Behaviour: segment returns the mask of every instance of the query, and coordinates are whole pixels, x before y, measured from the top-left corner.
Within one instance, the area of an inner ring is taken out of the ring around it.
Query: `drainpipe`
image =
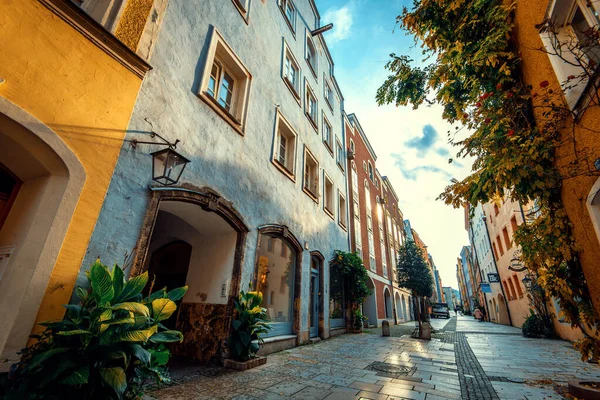
[[[508,317],[509,321],[509,323],[512,327],[512,320],[508,303],[508,299],[505,293],[504,288],[502,284],[502,282],[499,282],[502,294],[505,300],[505,304]],[[487,217],[485,216],[485,212],[482,213],[484,214],[482,218],[486,229],[486,232],[490,248],[490,251],[494,252],[492,251],[493,247],[489,232],[489,230],[487,224]],[[498,268],[495,257],[495,254],[492,254],[493,263],[497,274],[500,279],[500,274]]]
[[[475,264],[480,274],[480,279],[482,283],[484,282],[484,278],[483,273],[481,269],[477,254],[475,242],[473,232],[473,230],[471,218],[469,218],[469,224],[471,236],[471,241],[475,260]],[[491,313],[489,312],[489,308],[487,302],[487,297],[486,293],[482,291],[483,292],[484,300],[484,307],[486,311],[488,318],[491,323]]]

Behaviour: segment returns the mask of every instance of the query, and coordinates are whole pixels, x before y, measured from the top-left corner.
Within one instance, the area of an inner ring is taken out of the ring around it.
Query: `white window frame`
[[[591,27],[598,26],[598,21],[592,11],[588,7],[585,0],[552,0],[547,13],[548,19],[552,21],[558,28],[556,35],[548,32],[545,28],[540,29],[540,37],[544,46],[550,52],[554,51],[553,41],[555,38],[562,43],[578,40],[572,27],[571,22],[574,17],[576,8],[579,7],[586,20]],[[581,68],[566,62],[557,55],[548,54],[549,59],[559,82],[562,86],[570,75],[579,76],[582,72]],[[571,87],[563,89],[566,102],[571,110],[576,109],[588,85],[587,78]],[[576,56],[568,53],[563,53],[562,57],[566,58],[576,64]],[[597,12],[600,12],[600,5],[597,1],[590,4],[595,8]]]
[[[333,105],[335,100],[335,96],[333,91],[332,86],[328,81],[326,74],[323,74],[323,86],[325,103],[327,104],[331,112],[333,113]]]
[[[313,127],[318,134],[318,113],[319,107],[317,98],[309,83],[307,79],[305,79],[305,114],[308,119]],[[315,103],[314,110],[314,119],[310,112],[309,101],[310,103],[309,97],[313,98]]]
[[[335,220],[335,214],[334,216],[335,208],[335,190],[333,181],[327,174],[323,169],[323,209],[331,218]],[[329,186],[330,190],[328,190],[328,183],[330,184]]]
[[[300,106],[302,101],[302,91],[301,87],[302,79],[302,70],[298,62],[284,38],[283,43],[283,53],[281,73],[281,77],[285,84],[288,88]],[[293,66],[297,67],[296,85],[292,82],[290,80],[287,75],[287,62],[288,58]]]
[[[338,192],[338,224],[345,230],[347,230],[348,218],[347,202],[346,198],[339,189]]]
[[[324,112],[322,112],[322,120],[323,124],[322,130],[323,138],[323,142],[326,146],[326,147],[332,156],[334,155],[334,139],[333,128],[331,124],[326,116]],[[329,127],[329,139],[327,139],[326,134],[326,126]]]
[[[309,30],[306,30],[305,51],[305,59],[307,64],[315,79],[317,79],[318,73],[318,50],[316,45],[312,38]],[[314,63],[311,63],[309,57],[310,52],[309,51],[309,42],[314,50]]]
[[[119,24],[128,1],[129,0],[123,0],[121,4],[117,4],[113,2],[100,2],[96,0],[87,0],[85,1],[75,1],[83,11],[107,30],[111,33],[114,34]]]
[[[295,182],[298,141],[298,136],[295,130],[282,114],[278,108],[276,114],[276,118],[273,147],[272,162],[282,173],[290,179]],[[288,153],[285,159],[289,160],[289,155],[293,158],[291,161],[291,169],[287,166],[281,163],[279,158],[281,129],[283,127],[290,134],[293,136],[293,149],[289,150],[289,144],[287,145]]]
[[[292,0],[278,0],[278,6],[286,22],[295,38],[296,26],[296,22],[298,14],[298,10]],[[290,5],[293,10],[293,16],[291,21],[287,14],[287,10]]]
[[[336,162],[341,171],[343,172],[345,171],[344,164],[345,157],[344,156],[343,146],[342,146],[341,142],[337,136],[336,137]]]
[[[317,203],[319,198],[319,163],[316,157],[309,149],[305,144],[304,151],[303,181],[303,191],[311,198]],[[315,163],[315,170],[312,174],[309,174],[309,179],[307,179],[307,170],[309,158]],[[311,175],[315,181],[310,180]],[[311,190],[310,185],[314,188]]]
[[[249,14],[252,0],[232,0],[233,3],[246,23],[247,25],[249,22]]]
[[[211,25],[210,38],[210,43],[203,71],[203,77],[198,96],[241,135],[244,135],[248,101],[252,78],[250,73],[216,28]],[[208,93],[208,87],[211,76],[213,64],[216,62],[234,79],[234,89],[231,102],[231,110],[226,110],[223,106],[218,103],[218,99],[220,87],[220,81],[218,84],[218,89],[214,96]]]

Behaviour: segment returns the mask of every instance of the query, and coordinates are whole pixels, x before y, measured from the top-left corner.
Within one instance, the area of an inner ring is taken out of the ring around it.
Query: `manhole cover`
[[[381,372],[392,375],[408,375],[412,372],[412,368],[406,366],[400,365],[381,362],[374,362],[364,369]]]

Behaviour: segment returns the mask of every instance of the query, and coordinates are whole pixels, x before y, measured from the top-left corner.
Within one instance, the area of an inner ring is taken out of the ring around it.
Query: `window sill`
[[[300,107],[301,107],[301,97],[299,93],[298,92],[289,81],[287,78],[283,77],[282,78],[286,86],[293,96]]]
[[[295,175],[290,171],[283,165],[278,161],[274,159],[272,162],[279,171],[294,183],[296,182]]]
[[[342,165],[338,162],[337,161],[337,165],[343,174],[345,174],[345,171]]]
[[[334,112],[333,107],[330,103],[328,99],[325,97],[324,96],[325,102],[328,106],[328,107],[330,110],[332,114],[332,116]]]
[[[317,124],[313,120],[307,112],[305,112],[305,114],[311,125],[314,129],[317,134],[318,134],[318,128]]]
[[[308,189],[305,187],[303,187],[303,192],[306,193],[317,205],[319,202],[317,196]]]
[[[249,23],[249,14],[248,16],[249,10],[246,10],[239,0],[232,0],[232,1],[236,7],[236,8],[242,17],[244,21],[248,26]]]
[[[323,142],[326,148],[332,157],[333,157],[334,153],[333,154],[333,150],[326,140],[323,141]]]
[[[325,212],[331,219],[335,221],[335,218],[333,213],[326,207],[324,207],[324,210]]]
[[[318,81],[317,73],[311,64],[308,59],[305,59],[306,62],[315,79],[316,80]]]
[[[346,232],[348,231],[347,226],[347,225],[340,222],[338,222],[338,226],[339,226]]]
[[[39,0],[39,2],[76,30],[78,31],[91,42],[126,68],[135,74],[139,78],[143,79],[146,73],[152,69],[148,63],[93,19],[78,6],[74,3],[70,1],[58,0]]]
[[[212,96],[205,92],[198,93],[198,97],[202,100],[218,114],[223,119],[239,134],[243,137],[245,135],[244,131],[244,127],[238,119],[236,118],[219,104],[217,102]]]

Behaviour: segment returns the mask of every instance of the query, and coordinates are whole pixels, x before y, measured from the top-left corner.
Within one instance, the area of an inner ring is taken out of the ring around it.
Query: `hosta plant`
[[[42,334],[32,336],[38,341],[21,352],[21,361],[12,366],[11,373],[0,389],[0,398],[10,399],[135,399],[140,397],[144,383],[151,380],[158,384],[168,381],[167,363],[170,355],[165,343],[182,341],[182,333],[165,328],[161,322],[170,318],[177,309],[175,302],[181,299],[187,291],[187,286],[169,291],[162,289],[144,298],[142,292],[148,282],[147,272],[126,281],[122,268],[115,266],[111,271],[97,259],[87,274],[89,289],[78,287],[76,293],[80,300],[79,304],[66,305],[67,313],[61,321],[41,323],[47,328]]]
[[[236,317],[232,322],[232,328],[228,343],[231,357],[236,361],[247,361],[255,357],[259,349],[259,345],[263,342],[261,335],[266,333],[273,328],[267,316],[266,309],[261,307],[263,297],[260,292],[246,292],[242,291],[235,300]]]

